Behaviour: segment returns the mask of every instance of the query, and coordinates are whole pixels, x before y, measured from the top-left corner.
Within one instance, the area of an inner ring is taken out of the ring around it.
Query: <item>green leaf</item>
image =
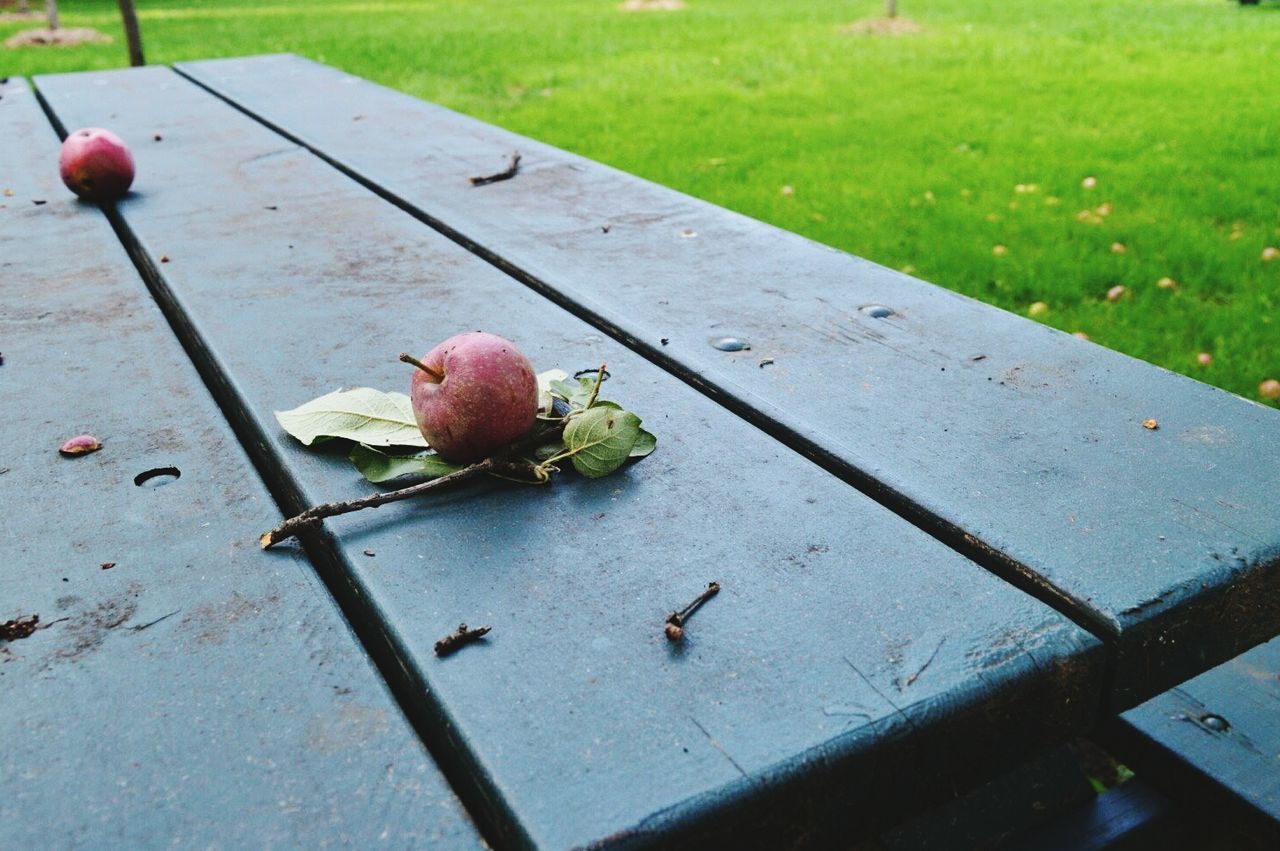
[[[570,460],[581,475],[590,478],[597,478],[607,475],[620,467],[628,458],[632,449],[639,438],[641,419],[632,412],[606,407],[593,407],[571,419],[565,429],[564,442],[568,450],[574,452]]]
[[[532,453],[533,458],[539,462],[545,461],[565,451],[566,447],[561,440],[554,440],[542,444],[535,447]]]
[[[371,447],[361,444],[355,446],[348,457],[360,473],[371,483],[380,483],[403,476],[412,475],[429,479],[441,477],[462,468],[446,462],[433,452],[427,451],[405,456],[391,456]]]
[[[290,411],[275,412],[276,419],[286,431],[306,445],[310,445],[320,438],[344,438],[371,446],[390,446],[397,445],[427,447],[427,442],[418,429],[408,395],[401,393],[387,393],[370,388],[355,388],[347,391],[336,391],[308,402]]]
[[[657,439],[655,435],[641,428],[636,440],[629,453],[629,458],[634,459],[644,458],[653,452],[656,448]]]
[[[568,378],[568,374],[562,369],[551,369],[537,375],[537,379],[539,391],[539,400],[538,415],[549,416],[552,412],[553,398],[551,382],[561,382]]]
[[[590,396],[592,383],[583,384],[583,379],[560,379],[549,381],[550,392],[567,402],[578,407],[583,407]]]

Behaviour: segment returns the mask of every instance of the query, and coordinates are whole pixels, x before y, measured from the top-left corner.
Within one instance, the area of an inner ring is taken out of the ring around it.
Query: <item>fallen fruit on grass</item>
[[[93,202],[115,201],[124,196],[135,178],[135,163],[130,150],[117,135],[101,128],[83,128],[68,135],[62,146],[59,158],[60,175],[65,185],[81,198]]]
[[[1272,379],[1268,379],[1261,382],[1259,386],[1259,394],[1264,398],[1271,400],[1275,400],[1280,399],[1280,380]]]
[[[530,362],[510,340],[477,330],[453,336],[431,349],[419,362],[404,354],[401,359],[418,367],[411,380],[410,399],[416,421],[423,436],[440,457],[452,463],[468,463],[493,455],[530,432],[535,422],[539,400],[538,382]]]
[[[65,456],[72,457],[91,453],[101,449],[102,445],[93,435],[83,434],[68,439],[60,446],[58,451]]]

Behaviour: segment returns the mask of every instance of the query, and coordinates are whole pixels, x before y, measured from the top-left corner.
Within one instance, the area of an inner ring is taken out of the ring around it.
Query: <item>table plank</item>
[[[1092,722],[1101,692],[1102,645],[1050,608],[1020,593],[651,364],[414,220],[311,155],[169,71],[150,69],[37,78],[43,96],[69,124],[108,123],[127,134],[165,138],[139,150],[139,193],[119,208],[134,238],[153,261],[158,284],[183,316],[183,332],[216,370],[253,435],[249,442],[294,508],[369,491],[339,454],[305,450],[281,432],[271,414],[343,385],[406,389],[410,376],[395,354],[420,350],[461,329],[479,327],[514,338],[539,368],[610,365],[609,395],[638,410],[660,440],[654,456],[614,477],[591,482],[570,476],[546,489],[482,483],[427,502],[394,505],[329,521],[307,548],[348,577],[351,607],[378,628],[420,700],[412,706],[436,753],[447,753],[476,780],[469,794],[496,836],[517,845],[621,847],[768,838],[816,842],[824,830],[881,824]],[[725,589],[698,613],[685,648],[670,647],[661,630],[664,616],[714,578]],[[486,641],[445,660],[434,658],[431,645],[460,621],[494,627]]]
[[[23,80],[12,79],[0,86],[0,188],[11,191],[0,197],[0,396],[4,400],[0,434],[0,621],[36,614],[41,628],[28,637],[0,642],[0,848],[315,847],[331,844],[445,848],[486,847],[309,566],[297,553],[263,561],[251,536],[280,515],[99,209],[76,201],[57,179],[58,139]],[[104,443],[102,451],[72,460],[55,451],[65,438],[89,430]],[[164,487],[135,487],[136,474],[171,465],[182,474]]]
[[[1280,841],[1280,691],[1280,639],[1272,640],[1123,714],[1109,729],[1109,735],[1120,755],[1146,777],[1184,802],[1206,807],[1218,807],[1240,825],[1250,825],[1273,842]]]
[[[297,57],[286,55],[180,64],[178,69],[387,194],[419,216],[854,483],[942,539],[1109,638],[1119,651],[1110,708],[1127,708],[1280,632],[1280,513],[1274,510],[1274,484],[1280,477],[1280,416],[1277,412],[665,188]],[[467,177],[497,171],[517,149],[524,156],[517,179],[476,189]],[[750,341],[748,352],[717,351],[708,342],[726,335]],[[894,314],[877,319],[872,306],[888,306]],[[324,97],[297,97],[296,91],[324,92]]]

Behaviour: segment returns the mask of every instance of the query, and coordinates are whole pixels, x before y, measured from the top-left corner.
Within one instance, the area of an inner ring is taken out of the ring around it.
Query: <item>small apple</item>
[[[418,367],[411,380],[410,397],[417,425],[429,444],[443,459],[452,463],[470,463],[492,455],[530,432],[535,422],[538,406],[537,380],[530,361],[508,340],[492,334],[476,331],[456,335],[437,345],[419,361],[402,354],[401,359]]]
[[[109,131],[98,128],[82,128],[68,135],[61,148],[59,160],[60,175],[65,185],[78,196],[86,201],[99,202],[118,200],[126,194],[135,177],[135,164],[131,152],[121,139]]]

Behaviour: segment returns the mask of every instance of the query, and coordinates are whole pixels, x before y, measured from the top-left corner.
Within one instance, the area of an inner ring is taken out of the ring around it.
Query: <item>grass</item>
[[[881,0],[690,0],[682,12],[621,13],[617,0],[258,0],[142,0],[140,18],[151,62],[288,50],[311,57],[660,182],[1016,312],[1257,400],[1261,380],[1280,377],[1280,260],[1262,261],[1264,248],[1280,245],[1280,61],[1280,2],[1242,8],[1230,0],[902,0],[901,13],[922,25],[919,33],[894,36],[850,34],[842,26],[880,13]],[[0,74],[32,74],[123,65],[125,54],[114,0],[62,0],[63,25],[96,27],[118,38],[109,46],[0,50]],[[1,39],[30,24],[0,23]],[[1104,296],[1117,283],[1127,289],[1115,303]]]

